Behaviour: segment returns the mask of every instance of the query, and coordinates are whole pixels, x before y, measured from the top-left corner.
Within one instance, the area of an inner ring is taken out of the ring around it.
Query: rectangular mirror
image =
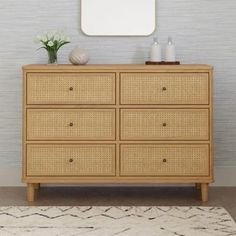
[[[83,32],[87,35],[92,36],[146,36],[151,34],[154,32],[156,25],[156,0],[81,0],[81,28]]]

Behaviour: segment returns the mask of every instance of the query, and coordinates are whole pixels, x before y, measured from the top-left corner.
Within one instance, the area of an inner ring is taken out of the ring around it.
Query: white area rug
[[[214,207],[0,207],[0,236],[16,235],[17,236],[75,236],[79,235],[86,236],[210,236],[236,236],[236,224],[228,213],[224,208]]]

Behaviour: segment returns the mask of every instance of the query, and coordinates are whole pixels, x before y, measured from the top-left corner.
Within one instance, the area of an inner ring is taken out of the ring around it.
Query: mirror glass
[[[86,35],[95,36],[146,36],[151,34],[154,32],[156,25],[156,13],[155,0],[81,0],[81,29]]]

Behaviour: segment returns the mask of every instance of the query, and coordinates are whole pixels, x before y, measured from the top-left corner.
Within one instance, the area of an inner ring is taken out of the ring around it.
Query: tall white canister
[[[161,62],[162,60],[162,51],[161,46],[158,42],[158,41],[157,37],[154,37],[154,42],[151,48],[150,55],[150,61],[153,62]]]
[[[168,42],[166,46],[165,53],[165,61],[168,62],[175,62],[176,60],[176,51],[175,46],[171,37],[169,37],[168,40]]]

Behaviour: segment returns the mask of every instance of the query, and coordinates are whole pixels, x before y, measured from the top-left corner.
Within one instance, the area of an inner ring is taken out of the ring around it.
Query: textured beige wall
[[[0,120],[0,167],[20,167],[21,123],[21,65],[29,63],[45,63],[47,59],[45,51],[36,51],[38,46],[33,41],[34,35],[44,30],[53,29],[63,29],[72,38],[72,43],[66,46],[59,52],[59,62],[67,62],[67,56],[69,52],[75,45],[79,45],[89,51],[91,58],[91,63],[143,63],[147,58],[150,45],[152,41],[152,36],[148,37],[87,37],[82,34],[79,25],[79,0],[0,0]],[[158,5],[157,16],[158,25],[157,32],[161,43],[165,43],[169,35],[173,36],[177,49],[178,58],[184,63],[206,63],[214,65],[215,69],[215,157],[217,166],[236,166],[236,109],[235,105],[236,95],[236,0],[157,0]]]

